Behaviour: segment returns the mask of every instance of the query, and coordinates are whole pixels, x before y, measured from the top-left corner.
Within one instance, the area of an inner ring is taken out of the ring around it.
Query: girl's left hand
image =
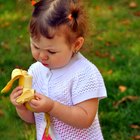
[[[54,101],[46,96],[38,93],[35,93],[35,99],[33,99],[29,102],[30,106],[34,109],[32,110],[35,110],[35,112],[43,112],[47,113],[47,112],[51,111],[54,105]]]

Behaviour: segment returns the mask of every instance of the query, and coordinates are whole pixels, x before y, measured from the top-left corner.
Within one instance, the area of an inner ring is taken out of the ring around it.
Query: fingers
[[[13,94],[15,95],[13,96],[18,96],[22,93],[23,87],[19,86],[13,90],[12,93]]]
[[[37,93],[35,93],[35,98],[30,101],[29,103],[32,108],[37,112],[40,110],[40,106],[41,107],[43,102],[42,102],[44,98],[44,95]]]
[[[34,112],[47,112],[51,110],[54,104],[53,100],[52,100],[46,96],[38,93],[35,93],[35,97],[37,98],[31,100],[29,103],[31,107],[36,111]]]
[[[44,95],[37,93],[34,94],[36,99],[38,100],[42,98],[43,98]]]
[[[17,105],[16,101],[17,97],[21,95],[23,90],[23,87],[19,86],[15,88],[10,95],[10,99],[12,103],[12,104]]]

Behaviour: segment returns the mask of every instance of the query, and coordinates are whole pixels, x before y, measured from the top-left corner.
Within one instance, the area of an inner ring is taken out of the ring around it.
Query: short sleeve
[[[89,99],[96,98],[102,99],[103,98],[107,96],[105,85],[102,77],[100,73],[96,67],[93,68],[85,69],[76,74],[75,79],[75,81],[73,85],[72,98],[73,104],[76,104]]]

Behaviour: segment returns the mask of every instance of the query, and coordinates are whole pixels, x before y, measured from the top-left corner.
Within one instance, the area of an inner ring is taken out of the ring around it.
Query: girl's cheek
[[[33,58],[37,60],[39,56],[39,54],[37,53],[32,53],[32,56],[35,57]]]

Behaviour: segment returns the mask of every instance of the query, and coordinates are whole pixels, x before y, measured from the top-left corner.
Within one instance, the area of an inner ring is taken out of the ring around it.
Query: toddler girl
[[[103,138],[98,118],[98,110],[99,100],[107,96],[105,87],[104,82],[101,75],[96,66],[87,60],[80,52],[80,50],[83,46],[86,28],[86,18],[84,10],[79,1],[69,0],[41,0],[36,3],[34,1],[34,10],[31,18],[29,27],[30,33],[31,50],[33,58],[37,61],[31,65],[28,71],[33,77],[33,88],[37,92],[35,93],[36,99],[33,99],[29,102],[31,107],[35,110],[35,114],[25,108],[24,104],[20,105],[16,103],[16,99],[22,92],[22,87],[18,87],[13,90],[10,96],[11,101],[15,106],[18,114],[23,120],[27,122],[36,124],[37,136],[37,140],[49,139],[58,140],[103,140]],[[47,113],[50,115],[51,123],[51,137],[46,137],[44,132],[47,125],[45,119],[45,113]]]

